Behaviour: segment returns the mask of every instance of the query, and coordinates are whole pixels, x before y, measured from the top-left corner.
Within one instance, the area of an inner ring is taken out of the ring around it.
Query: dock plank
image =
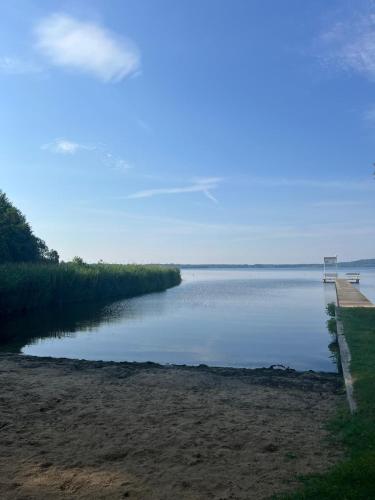
[[[338,306],[342,308],[354,307],[359,308],[374,308],[375,305],[366,298],[361,292],[345,279],[341,279],[337,278],[335,282]]]

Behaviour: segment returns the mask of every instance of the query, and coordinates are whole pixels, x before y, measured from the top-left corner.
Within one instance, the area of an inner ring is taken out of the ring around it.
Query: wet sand
[[[13,354],[0,354],[0,490],[2,499],[160,499],[265,499],[280,491],[291,491],[299,484],[296,475],[325,471],[342,457],[342,452],[329,438],[325,425],[334,414],[338,403],[344,400],[340,378],[334,374],[301,373],[290,370],[261,369],[253,370],[199,367],[165,367],[155,364],[95,362],[32,357]]]

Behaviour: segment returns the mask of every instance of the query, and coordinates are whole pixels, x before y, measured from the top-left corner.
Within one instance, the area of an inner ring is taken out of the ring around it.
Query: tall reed
[[[181,282],[180,271],[176,268],[151,265],[86,264],[81,265],[72,263],[54,264],[33,264],[29,263],[21,264],[12,263],[0,265],[0,315],[6,315],[39,307],[83,301],[90,301],[122,298],[126,298],[147,293],[165,290]]]

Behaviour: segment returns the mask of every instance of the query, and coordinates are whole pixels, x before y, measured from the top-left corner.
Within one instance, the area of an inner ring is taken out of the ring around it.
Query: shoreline
[[[41,356],[11,351],[0,351],[0,363],[3,358],[11,358],[15,357],[53,363],[77,366],[81,365],[86,368],[103,368],[116,366],[125,368],[135,372],[139,370],[149,369],[172,370],[180,370],[205,372],[223,376],[244,377],[252,377],[256,375],[278,376],[285,377],[285,379],[303,377],[315,376],[325,378],[325,376],[335,378],[340,377],[339,371],[322,371],[310,369],[306,370],[300,370],[279,364],[275,364],[268,366],[252,367],[235,367],[229,366],[209,365],[202,363],[194,365],[188,364],[159,363],[152,361],[124,361],[87,359],[83,358],[58,357],[50,356]]]
[[[21,354],[0,353],[1,417],[2,444],[0,458],[0,484],[3,499],[93,498],[103,498],[168,499],[245,498],[264,499],[281,492],[292,492],[299,484],[297,475],[325,472],[343,457],[343,449],[330,442],[326,425],[335,413],[338,404],[344,401],[341,378],[337,373],[300,372],[290,369],[257,368],[253,369],[123,362],[93,361],[35,357]]]

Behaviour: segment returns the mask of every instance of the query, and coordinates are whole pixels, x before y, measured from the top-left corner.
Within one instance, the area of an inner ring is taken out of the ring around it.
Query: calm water
[[[78,305],[60,310],[33,313],[8,323],[5,328],[13,339],[12,343],[2,346],[2,350],[10,350],[33,355],[104,360],[153,361],[162,363],[199,364],[244,367],[257,367],[281,364],[298,369],[336,370],[328,346],[331,340],[326,328],[325,304],[335,299],[334,286],[321,284],[321,271],[315,270],[184,270],[182,285],[167,291],[105,305]],[[362,277],[361,290],[375,302],[375,270],[361,270]]]

